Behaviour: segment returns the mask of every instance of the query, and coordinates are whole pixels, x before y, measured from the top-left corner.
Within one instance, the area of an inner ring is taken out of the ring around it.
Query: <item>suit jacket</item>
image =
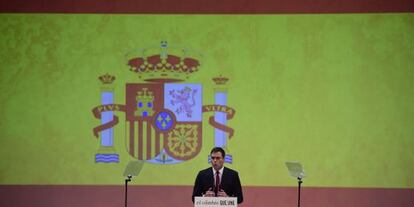
[[[229,168],[224,167],[223,174],[221,178],[220,189],[224,190],[228,196],[233,197],[237,197],[237,203],[243,203],[243,197],[240,179],[239,180],[238,172]],[[193,203],[194,201],[194,196],[202,196],[205,192],[209,190],[209,188],[214,189],[214,176],[213,172],[212,167],[210,167],[199,172],[196,178],[193,191],[192,198]]]

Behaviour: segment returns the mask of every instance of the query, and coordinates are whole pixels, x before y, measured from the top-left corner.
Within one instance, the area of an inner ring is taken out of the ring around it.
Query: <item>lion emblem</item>
[[[192,117],[192,113],[193,113],[192,107],[196,105],[195,96],[196,92],[197,94],[197,89],[192,89],[188,87],[184,87],[186,88],[180,90],[176,90],[174,89],[169,91],[169,95],[171,96],[171,100],[170,102],[173,106],[177,106],[176,110],[174,111],[178,114],[185,114],[188,118]]]

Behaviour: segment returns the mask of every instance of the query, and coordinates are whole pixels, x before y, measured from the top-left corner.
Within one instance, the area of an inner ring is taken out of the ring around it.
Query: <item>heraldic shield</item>
[[[155,163],[163,163],[168,164],[177,163],[194,158],[200,152],[202,145],[202,88],[201,84],[186,83],[132,83],[126,85],[126,143],[127,149],[130,155],[139,160]]]

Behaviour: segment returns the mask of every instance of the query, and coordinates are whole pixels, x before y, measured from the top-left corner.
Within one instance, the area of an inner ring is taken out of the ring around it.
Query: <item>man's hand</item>
[[[223,189],[219,189],[221,190],[217,193],[217,197],[228,197],[228,196],[224,190]]]
[[[215,195],[215,194],[212,190],[212,188],[209,188],[207,192],[206,190],[206,193],[202,195],[205,197],[214,197]]]

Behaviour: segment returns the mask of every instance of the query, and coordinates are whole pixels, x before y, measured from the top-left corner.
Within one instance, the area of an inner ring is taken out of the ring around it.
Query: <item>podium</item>
[[[195,197],[194,200],[194,207],[237,207],[237,197]]]

